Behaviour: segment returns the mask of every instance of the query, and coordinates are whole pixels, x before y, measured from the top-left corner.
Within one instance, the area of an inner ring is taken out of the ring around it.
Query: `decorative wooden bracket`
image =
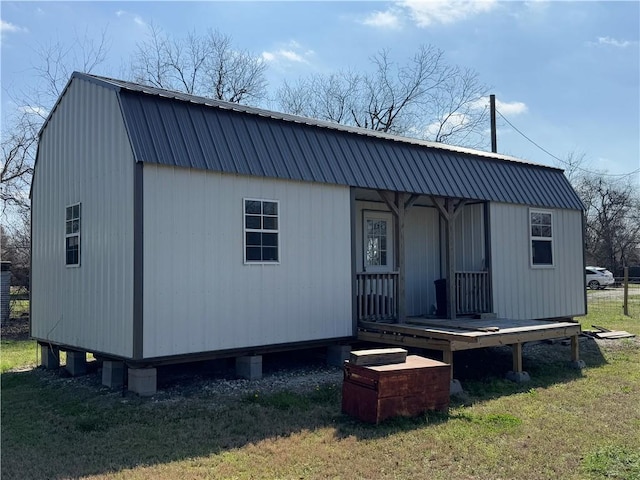
[[[455,199],[448,199],[437,198],[433,196],[430,196],[431,201],[432,201],[442,217],[447,222],[455,220],[462,208],[467,202],[465,199],[459,199],[457,204],[454,203]]]

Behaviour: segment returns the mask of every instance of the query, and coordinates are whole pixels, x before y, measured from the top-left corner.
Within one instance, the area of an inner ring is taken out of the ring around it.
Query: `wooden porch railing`
[[[456,314],[486,313],[490,311],[489,272],[483,271],[464,271],[462,272],[455,272],[456,292]]]
[[[397,319],[398,311],[398,272],[391,272],[387,273],[356,273],[356,295],[358,320],[393,320]]]

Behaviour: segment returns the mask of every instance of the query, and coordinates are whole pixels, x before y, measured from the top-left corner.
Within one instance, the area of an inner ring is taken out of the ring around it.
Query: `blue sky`
[[[193,30],[202,33],[211,28],[232,36],[235,46],[262,56],[269,63],[268,78],[272,93],[284,79],[293,80],[308,73],[367,68],[369,56],[386,47],[398,61],[410,57],[421,44],[431,44],[443,50],[449,63],[474,69],[497,96],[499,110],[519,130],[554,155],[564,159],[569,152],[585,153],[588,168],[619,175],[640,169],[640,2],[565,2],[547,1],[513,2],[488,0],[475,2],[441,1],[361,2],[1,2],[2,119],[20,106],[11,101],[9,93],[35,82],[30,67],[39,59],[34,53],[38,46],[57,41],[69,44],[75,35],[95,36],[105,28],[110,45],[108,61],[94,73],[122,78],[137,42],[145,40],[151,22],[170,34],[181,35]],[[559,163],[523,137],[503,120],[498,121],[498,152],[551,166]]]

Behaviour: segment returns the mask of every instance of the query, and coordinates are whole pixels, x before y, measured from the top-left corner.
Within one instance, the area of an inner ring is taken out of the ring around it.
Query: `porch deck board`
[[[448,319],[430,319],[422,317],[412,317],[407,319],[407,324],[414,325],[420,328],[425,328],[426,330],[463,332],[464,336],[475,337],[479,337],[495,335],[502,333],[510,333],[552,329],[556,329],[560,327],[573,327],[579,324],[572,322],[549,320],[531,320],[496,318],[479,319],[467,318],[458,318],[454,320]],[[487,331],[494,327],[498,329],[495,331]]]
[[[460,318],[455,320],[447,319],[429,319],[422,317],[407,318],[407,323],[402,324],[379,322],[359,322],[359,339],[399,345],[423,346],[427,348],[454,351],[515,344],[548,339],[570,337],[579,335],[581,331],[580,323],[556,320],[521,320],[501,318],[485,319]],[[491,327],[498,327],[497,331],[484,331]]]

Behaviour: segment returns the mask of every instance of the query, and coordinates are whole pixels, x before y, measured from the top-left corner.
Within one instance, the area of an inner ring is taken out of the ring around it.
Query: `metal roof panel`
[[[551,207],[582,209],[582,204],[560,169],[527,163],[502,155],[392,136],[244,106],[83,74],[74,74],[74,78],[80,78],[119,90],[123,113],[137,161],[158,163],[188,168],[206,169],[230,173],[346,185],[355,187],[399,191],[410,193]]]

